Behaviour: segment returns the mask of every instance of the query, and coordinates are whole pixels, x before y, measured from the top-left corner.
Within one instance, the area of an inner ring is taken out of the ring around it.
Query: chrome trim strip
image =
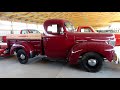
[[[72,49],[72,54],[75,53],[76,53],[83,50],[83,49],[79,50],[74,52]]]

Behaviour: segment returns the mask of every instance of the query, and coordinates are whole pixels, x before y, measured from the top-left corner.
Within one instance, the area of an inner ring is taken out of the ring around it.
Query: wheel
[[[101,57],[98,53],[90,52],[85,54],[84,54],[81,60],[81,64],[83,68],[84,69],[89,72],[98,72],[101,68],[103,64],[103,57]]]
[[[28,61],[28,57],[26,53],[23,49],[19,49],[21,50],[18,50],[17,55],[17,57],[20,63],[22,64],[26,64]]]

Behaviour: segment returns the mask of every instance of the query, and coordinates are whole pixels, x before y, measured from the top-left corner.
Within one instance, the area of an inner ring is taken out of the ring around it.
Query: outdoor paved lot
[[[117,65],[113,63],[105,62],[104,63],[102,70],[96,73],[92,73],[86,72],[79,68],[77,68],[70,66],[67,64],[63,62],[59,62],[45,61],[41,61],[41,58],[40,60],[39,56],[33,59],[30,59],[28,64],[23,65],[18,62],[16,57],[14,56],[12,57],[4,58],[0,58],[0,78],[120,78],[120,66],[119,64]]]

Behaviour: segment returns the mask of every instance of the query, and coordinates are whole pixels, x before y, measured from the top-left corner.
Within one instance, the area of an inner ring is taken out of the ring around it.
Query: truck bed
[[[6,39],[9,40],[9,39],[20,40],[18,39],[27,40],[35,40],[36,39],[41,40],[42,38],[42,34],[10,34],[8,35],[7,35]]]
[[[9,36],[8,34],[6,38],[7,40],[8,48],[10,49],[13,45],[14,44],[21,44],[22,45],[26,43],[28,45],[33,48],[34,48],[34,52],[35,51],[37,55],[40,54],[42,54],[42,46],[43,48],[42,43],[42,34],[9,34]]]

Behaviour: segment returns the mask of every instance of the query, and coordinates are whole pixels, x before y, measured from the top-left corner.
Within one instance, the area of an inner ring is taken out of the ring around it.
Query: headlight
[[[107,44],[109,44],[113,46],[115,46],[116,42],[116,38],[115,40],[111,40],[107,41]]]

